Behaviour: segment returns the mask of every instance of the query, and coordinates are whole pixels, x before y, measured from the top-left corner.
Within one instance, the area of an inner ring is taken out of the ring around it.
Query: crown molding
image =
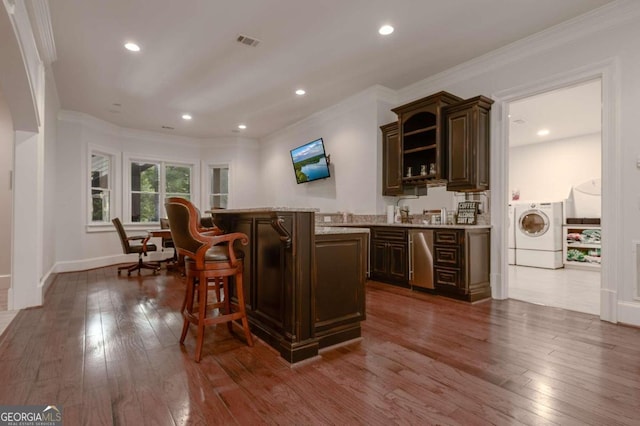
[[[48,66],[57,59],[57,55],[52,27],[48,0],[32,0],[26,2],[28,11],[31,18],[33,30],[36,42],[39,48],[40,56],[45,65]]]
[[[397,104],[398,100],[398,91],[389,88],[385,86],[379,85],[375,85],[372,89],[375,93],[379,101],[386,102],[390,104]]]
[[[397,92],[382,85],[373,85],[328,107],[318,111],[300,120],[263,137],[258,140],[261,142],[265,142],[269,143],[278,137],[289,132],[294,131],[304,125],[321,124],[335,119],[354,109],[367,104],[374,105],[377,100],[382,100],[387,101],[393,104],[397,103]]]
[[[203,149],[230,148],[237,148],[242,147],[250,149],[258,149],[258,140],[247,138],[236,138],[230,137],[201,139],[182,136],[174,136],[156,132],[122,127],[95,117],[85,113],[62,109],[58,111],[58,120],[73,123],[77,123],[94,131],[102,133],[115,137],[133,138],[150,142],[174,145],[195,147]]]
[[[190,137],[168,135],[156,132],[122,127],[95,117],[85,113],[67,110],[59,110],[58,115],[58,120],[67,122],[78,123],[92,130],[110,135],[109,136],[131,138],[157,143],[162,143],[185,146],[201,147],[201,143],[199,139],[189,138]]]
[[[627,22],[638,19],[640,15],[640,2],[631,0],[618,0],[532,35],[448,69],[398,90],[398,97],[401,104],[415,99],[417,94],[428,93],[460,82],[480,74],[486,73],[509,64],[592,34],[617,27]]]
[[[200,145],[203,150],[230,149],[246,149],[255,150],[259,149],[259,144],[258,140],[244,137],[222,137],[218,138],[209,138],[200,140]]]

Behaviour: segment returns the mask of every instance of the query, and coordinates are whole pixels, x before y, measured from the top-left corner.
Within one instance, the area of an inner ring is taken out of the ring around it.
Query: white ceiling
[[[225,1],[203,0],[51,0],[49,4],[58,59],[52,64],[62,108],[86,113],[121,126],[195,137],[242,136],[260,138],[378,83],[396,90],[456,65],[603,5],[611,0],[458,0],[452,1],[430,0],[247,0]],[[258,38],[261,42],[255,49],[235,42],[239,33]],[[376,32],[383,23],[389,23],[397,29],[391,36],[383,37]],[[134,41],[142,47],[142,52],[132,53],[122,48],[126,41]],[[193,121],[185,122],[179,117],[187,111],[193,115]],[[308,94],[299,98],[293,91],[301,86]],[[241,132],[237,130],[239,122],[249,127]],[[162,130],[163,125],[175,130]]]
[[[563,139],[600,132],[602,120],[601,115],[601,80],[595,80],[571,87],[563,88],[509,103],[509,143],[511,147]],[[542,129],[550,130],[547,136],[538,136],[537,132]]]

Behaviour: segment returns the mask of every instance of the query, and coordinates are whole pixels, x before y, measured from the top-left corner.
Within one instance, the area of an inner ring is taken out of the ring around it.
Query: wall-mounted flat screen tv
[[[323,139],[319,138],[306,144],[296,148],[290,151],[297,182],[298,184],[326,178],[330,177],[329,162],[324,148]]]

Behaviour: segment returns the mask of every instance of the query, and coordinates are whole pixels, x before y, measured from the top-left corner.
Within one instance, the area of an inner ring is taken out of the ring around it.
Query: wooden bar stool
[[[187,280],[186,292],[182,307],[184,322],[180,343],[184,343],[190,323],[197,325],[197,338],[195,358],[196,362],[200,362],[204,336],[204,326],[226,322],[230,332],[234,321],[240,319],[248,346],[254,346],[245,309],[243,285],[243,253],[235,251],[233,244],[237,239],[244,245],[248,245],[248,237],[242,233],[211,235],[205,232],[200,232],[200,218],[196,207],[186,199],[175,197],[166,198],[165,206],[169,220],[173,240],[178,253],[185,256],[185,272]],[[237,303],[232,303],[230,291],[230,277],[234,277]],[[216,303],[208,304],[208,293],[210,289],[215,289],[217,298]],[[218,315],[209,316],[207,312],[212,309],[218,309]],[[197,300],[197,306],[193,303]]]

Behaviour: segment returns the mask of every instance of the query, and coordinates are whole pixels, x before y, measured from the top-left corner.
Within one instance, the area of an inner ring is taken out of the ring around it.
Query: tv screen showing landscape
[[[330,173],[325,152],[322,138],[315,140],[290,151],[294,168],[297,184],[330,177]]]

